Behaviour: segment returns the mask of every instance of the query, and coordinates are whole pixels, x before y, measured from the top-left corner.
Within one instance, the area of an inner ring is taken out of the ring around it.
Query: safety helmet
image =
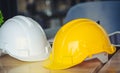
[[[0,49],[1,49],[6,52],[13,57],[20,60],[25,61],[35,61],[46,60],[44,59],[48,58],[51,47],[46,38],[46,36],[43,30],[39,24],[37,22],[32,19],[31,18],[19,15],[17,16],[16,16],[7,20],[2,26],[0,29]]]
[[[106,59],[109,57],[104,54],[104,53],[109,54],[111,54],[115,52],[115,47],[112,45],[111,44],[107,35],[107,34],[103,28],[95,22],[89,19],[85,18],[80,18],[82,19],[76,19],[71,21],[67,23],[62,27],[61,28],[57,33],[54,40],[52,48],[52,51],[49,58],[43,62],[43,66],[49,69],[65,69],[73,66],[82,62],[88,58],[89,61],[89,57],[93,58],[91,57],[97,58],[104,63],[107,61]],[[101,53],[103,54],[100,55],[100,53]],[[95,55],[97,55],[98,53],[98,56]],[[103,58],[103,62],[102,60]]]

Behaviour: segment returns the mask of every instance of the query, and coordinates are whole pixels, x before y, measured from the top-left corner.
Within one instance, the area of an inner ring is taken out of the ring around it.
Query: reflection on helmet
[[[48,43],[44,32],[40,25],[35,21],[32,19],[28,17],[20,16],[16,16],[12,18],[7,20],[2,26],[0,29],[0,48],[5,51],[10,55],[15,58],[23,61],[36,61],[45,60],[49,55],[50,48],[50,44]]]
[[[111,44],[107,35],[104,29],[99,25],[95,22],[91,20],[87,19],[83,18],[85,19],[76,19],[69,22],[62,27],[57,33],[54,40],[51,54],[50,55],[49,59],[44,62],[43,63],[44,67],[48,68],[49,69],[64,69],[69,68],[84,61],[85,59],[89,57],[93,57],[93,55],[99,54],[104,52],[110,54],[114,53],[115,51],[115,47],[112,45]],[[101,57],[100,55],[99,58]]]

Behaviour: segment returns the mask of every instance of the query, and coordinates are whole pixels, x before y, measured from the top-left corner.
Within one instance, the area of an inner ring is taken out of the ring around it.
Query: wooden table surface
[[[103,67],[103,65],[99,60],[95,59],[87,61],[84,62],[80,64],[75,66],[68,69],[62,70],[49,70],[43,67],[42,66],[42,62],[23,62],[13,58],[8,55],[3,55],[5,56],[0,57],[0,73],[98,73],[99,70],[100,72],[101,73],[120,73],[120,50],[107,62],[109,63],[106,63]]]
[[[116,55],[113,55],[111,59],[105,64],[99,72],[100,73],[120,73],[120,50],[119,50],[114,54]]]
[[[8,55],[4,55],[6,56],[2,56],[0,59],[0,73],[92,73],[97,71],[102,66],[101,62],[100,62],[96,59],[89,61],[84,62],[71,68],[64,70],[49,70],[43,67],[42,66],[42,62],[31,62],[33,63],[29,62],[24,62],[17,60],[13,58]]]

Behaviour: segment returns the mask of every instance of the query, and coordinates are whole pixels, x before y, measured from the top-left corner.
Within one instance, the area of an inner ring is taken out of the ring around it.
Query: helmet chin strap
[[[97,54],[93,55],[90,59],[89,57],[85,59],[85,61],[95,59],[96,58],[102,62],[102,63],[106,63],[108,60],[108,54],[104,52],[104,53]]]

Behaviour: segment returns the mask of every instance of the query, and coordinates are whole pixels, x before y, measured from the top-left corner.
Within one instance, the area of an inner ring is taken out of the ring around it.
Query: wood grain
[[[42,66],[42,62],[24,62],[17,60],[13,58],[8,55],[6,55],[1,57],[0,58],[0,73],[95,73],[100,69],[102,65],[100,61],[96,59],[91,60],[87,61],[84,62],[68,69],[62,70],[49,70],[43,67]]]
[[[103,68],[98,72],[101,73],[120,73],[120,50],[119,50],[114,54],[116,55],[113,55],[111,59],[103,66],[105,67],[101,67]]]

